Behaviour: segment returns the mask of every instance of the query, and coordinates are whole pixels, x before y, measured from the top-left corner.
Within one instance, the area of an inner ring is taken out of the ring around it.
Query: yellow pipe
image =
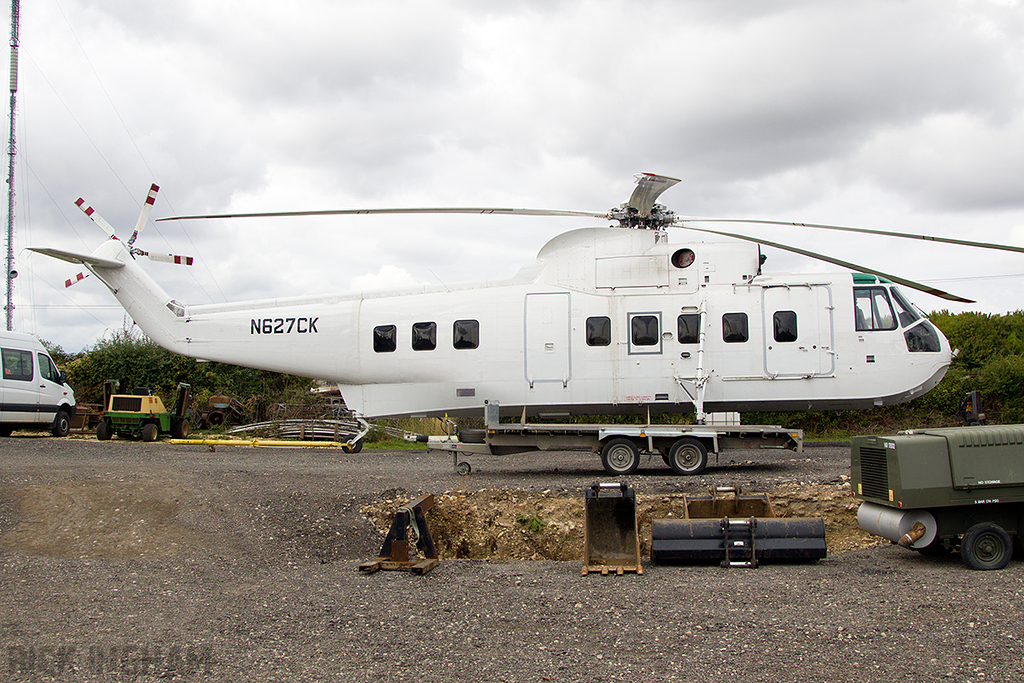
[[[323,441],[299,441],[277,440],[262,440],[258,439],[246,440],[187,439],[170,439],[169,443],[177,445],[202,445],[211,447],[216,446],[240,446],[263,447],[294,447],[317,448],[336,448],[345,447],[352,448],[351,443],[347,442]]]

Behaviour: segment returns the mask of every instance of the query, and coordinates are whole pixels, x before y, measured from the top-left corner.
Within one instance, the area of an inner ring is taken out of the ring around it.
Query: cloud
[[[450,2],[341,3],[297,0],[286,7],[261,1],[142,3],[125,0],[44,0],[23,7],[16,243],[92,250],[104,237],[71,203],[82,195],[120,230],[131,230],[150,182],[162,185],[154,216],[188,213],[354,207],[487,205],[606,210],[628,198],[633,172],[655,171],[683,179],[661,199],[681,214],[779,218],[957,235],[965,231],[1017,236],[1024,225],[1024,192],[1020,190],[1024,79],[1024,8],[1010,2],[778,2],[572,1],[491,4]],[[141,239],[146,248],[198,257],[191,269],[152,264],[149,270],[174,297],[196,303],[360,289],[364,282],[450,283],[510,276],[558,232],[596,222],[485,217],[373,217],[150,223]],[[17,325],[77,350],[124,319],[95,280],[58,292],[72,269],[26,256],[17,285]],[[815,248],[915,278],[942,277],[954,261],[958,275],[1024,273],[1018,259],[892,247],[884,242],[781,229],[754,234]],[[1021,280],[956,282],[991,312],[1018,307]],[[776,251],[768,265],[796,271],[822,266]],[[681,231],[672,240],[704,239]]]

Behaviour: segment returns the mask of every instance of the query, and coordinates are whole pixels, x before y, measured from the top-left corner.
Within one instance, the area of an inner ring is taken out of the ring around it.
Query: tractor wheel
[[[96,433],[97,440],[103,441],[110,440],[113,435],[113,431],[112,424],[107,420],[102,420],[97,424]]]
[[[142,426],[142,440],[145,442],[152,442],[156,440],[158,435],[158,428],[156,424],[152,423],[148,423]]]
[[[172,424],[171,429],[171,434],[173,438],[180,439],[184,439],[188,437],[190,430],[189,422],[185,419],[180,419]]]

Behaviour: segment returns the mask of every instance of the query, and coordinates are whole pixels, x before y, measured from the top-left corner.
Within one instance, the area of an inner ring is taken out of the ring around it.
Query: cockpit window
[[[854,305],[857,331],[875,331],[896,329],[897,325],[896,318],[886,288],[882,287],[854,287]]]
[[[897,307],[899,322],[902,327],[908,327],[921,317],[912,304],[909,303],[903,295],[896,287],[892,287],[890,291]]]
[[[941,351],[941,345],[938,334],[932,324],[926,321],[906,331],[904,334],[908,350],[913,353],[920,352],[937,352]]]

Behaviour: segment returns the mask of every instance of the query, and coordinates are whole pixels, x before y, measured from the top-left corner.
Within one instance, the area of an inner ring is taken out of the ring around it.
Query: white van
[[[73,390],[67,385],[65,373],[58,371],[54,363],[38,340],[30,335],[23,333],[0,331],[0,360],[2,364],[2,375],[0,379],[0,436],[10,436],[15,429],[50,429],[55,436],[67,436],[76,410],[76,402]]]

